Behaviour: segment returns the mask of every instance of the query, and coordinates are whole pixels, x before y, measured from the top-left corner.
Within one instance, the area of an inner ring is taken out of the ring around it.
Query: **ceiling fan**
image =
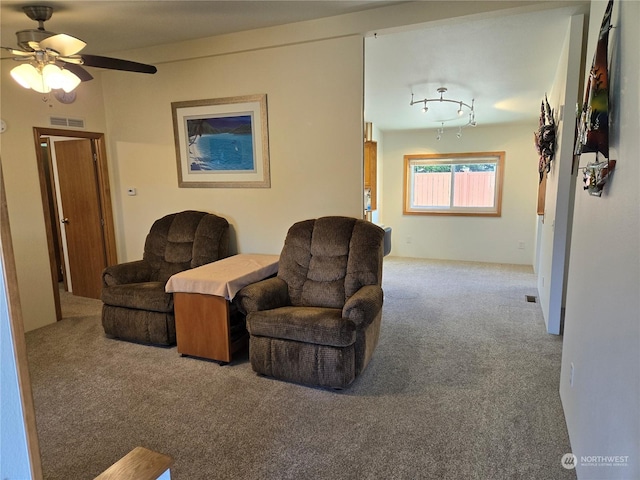
[[[87,44],[81,40],[65,33],[58,34],[45,30],[44,22],[50,19],[53,13],[53,8],[48,6],[31,6],[22,7],[25,14],[32,20],[37,21],[39,25],[37,29],[23,30],[16,32],[18,48],[0,47],[10,52],[21,65],[14,68],[11,72],[12,77],[25,88],[31,88],[41,93],[47,93],[58,88],[70,93],[81,81],[90,81],[93,77],[83,66],[151,74],[157,73],[156,66],[115,58],[79,53]]]

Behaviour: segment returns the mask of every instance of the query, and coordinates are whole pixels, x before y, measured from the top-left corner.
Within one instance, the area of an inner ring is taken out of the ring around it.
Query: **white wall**
[[[362,97],[363,42],[360,36],[316,41],[302,45],[291,45],[160,65],[158,74],[152,77],[141,76],[127,77],[111,72],[105,76],[105,96],[109,145],[113,154],[113,189],[117,222],[119,256],[122,261],[141,258],[144,239],[152,222],[165,214],[186,209],[200,209],[216,213],[229,219],[235,233],[233,251],[245,253],[280,253],[288,227],[296,221],[324,215],[362,216]],[[171,102],[259,94],[267,94],[271,175],[271,188],[178,188]],[[137,187],[138,196],[126,196],[128,187]]]
[[[67,105],[61,104],[53,98],[22,88],[11,79],[9,72],[15,65],[9,61],[1,61],[1,72],[0,95],[2,118],[7,122],[7,129],[0,137],[0,147],[17,274],[21,297],[28,300],[23,301],[22,310],[26,331],[41,327],[56,321],[48,251],[46,240],[44,217],[40,189],[33,127],[52,128],[48,119],[52,115],[85,119],[86,131],[102,132],[106,130],[100,72],[92,72],[94,80],[82,84],[77,90],[77,102]]]
[[[383,193],[384,202],[381,219],[384,224],[392,227],[392,254],[400,256],[532,265],[534,256],[537,194],[537,156],[533,140],[533,133],[537,126],[537,121],[530,124],[468,127],[460,139],[455,138],[456,128],[446,131],[441,140],[437,142],[435,130],[389,131],[383,133],[384,143],[382,173],[384,178]],[[403,189],[404,155],[424,153],[456,153],[474,151],[506,151],[501,217],[430,216],[426,215],[403,215]],[[524,249],[519,248],[520,241],[525,243]]]
[[[579,185],[575,195],[575,206],[566,302],[566,311],[560,391],[573,452],[578,457],[577,473],[580,480],[638,479],[640,475],[640,202],[638,191],[640,168],[638,158],[640,125],[639,110],[640,58],[638,54],[640,39],[637,22],[640,17],[640,3],[633,1],[615,2],[610,38],[610,157],[618,161],[614,173],[601,198],[589,196]],[[587,67],[590,67],[606,1],[593,1],[591,8]],[[628,456],[628,466],[595,466],[582,456]],[[591,153],[581,157],[581,165],[593,160]],[[572,364],[574,368],[572,387],[570,383]]]
[[[146,233],[153,220],[166,213],[186,208],[205,209],[225,216],[233,226],[232,251],[276,253],[280,251],[287,228],[295,221],[322,215],[343,215],[362,216],[363,32],[381,26],[394,26],[407,22],[416,23],[459,15],[480,13],[497,8],[520,7],[520,2],[505,2],[500,5],[479,2],[455,6],[448,4],[406,4],[338,17],[140,50],[131,53],[141,59],[156,60],[159,70],[155,76],[124,76],[118,72],[104,73],[104,92],[113,183],[118,255],[121,261],[140,258]],[[267,93],[272,185],[270,189],[178,189],[177,184],[170,102],[256,94]],[[138,195],[132,198],[125,193],[128,187],[137,187]]]
[[[561,334],[564,302],[568,247],[571,231],[572,202],[575,179],[572,173],[575,121],[575,105],[580,97],[579,86],[580,84],[584,15],[576,15],[571,17],[553,85],[547,97],[557,117],[557,150],[547,177],[544,215],[540,227],[539,238],[540,238],[538,274],[538,289],[540,302],[548,333]]]
[[[30,463],[25,430],[25,419],[18,378],[16,359],[9,315],[9,308],[7,303],[8,295],[5,286],[4,265],[0,260],[0,401],[0,478],[9,480],[30,479],[31,475]]]

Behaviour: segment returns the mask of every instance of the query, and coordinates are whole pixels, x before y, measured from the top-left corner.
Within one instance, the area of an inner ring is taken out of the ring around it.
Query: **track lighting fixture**
[[[436,119],[442,124],[438,129],[436,139],[439,141],[444,133],[444,128],[445,122],[450,121],[457,120],[467,114],[468,118],[467,123],[459,127],[457,134],[457,138],[462,138],[462,128],[469,126],[475,127],[477,125],[475,119],[475,109],[474,105],[475,99],[472,99],[470,104],[460,100],[444,98],[444,94],[449,90],[445,87],[439,87],[437,90],[439,97],[435,98],[426,98],[419,100],[414,100],[414,93],[411,94],[411,99],[410,106],[421,104],[423,114],[429,111],[428,103],[435,102],[439,104],[453,104],[457,105],[457,109],[448,113],[441,112],[442,118]]]

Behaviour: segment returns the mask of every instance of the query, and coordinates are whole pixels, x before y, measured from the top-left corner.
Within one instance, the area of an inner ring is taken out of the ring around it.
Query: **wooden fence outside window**
[[[495,172],[485,171],[481,172],[455,172],[453,201],[451,205],[451,172],[414,173],[413,206],[444,207],[452,206],[459,207],[494,207],[495,191]]]

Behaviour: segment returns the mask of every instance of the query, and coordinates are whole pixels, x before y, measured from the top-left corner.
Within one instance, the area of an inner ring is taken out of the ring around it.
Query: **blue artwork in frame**
[[[266,94],[246,96],[172,103],[172,107],[178,171],[178,182],[180,187],[220,187],[269,188],[270,184]]]
[[[189,138],[189,172],[228,171],[255,172],[255,161],[253,149],[252,116],[241,114],[232,116],[186,119]]]

